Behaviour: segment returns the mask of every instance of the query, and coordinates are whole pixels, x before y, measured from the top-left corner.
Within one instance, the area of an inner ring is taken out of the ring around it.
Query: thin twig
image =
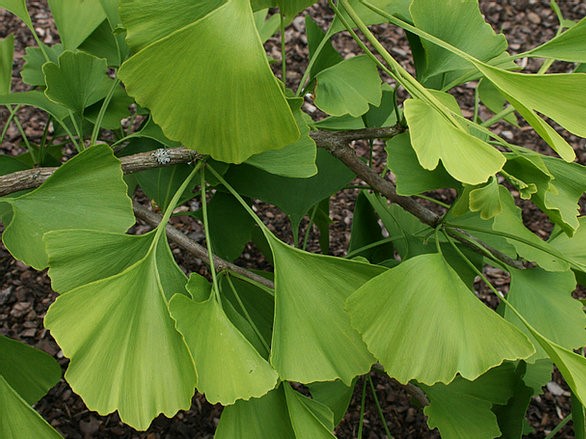
[[[167,225],[166,230],[168,238],[184,250],[199,258],[206,264],[209,260],[208,252],[206,248],[188,237],[171,225]],[[218,271],[228,270],[234,272],[261,284],[269,288],[274,289],[274,283],[268,279],[218,257],[214,255],[213,259],[216,270]],[[160,223],[161,215],[153,212],[136,202],[134,202],[133,207],[136,217],[144,221],[148,224],[155,227]]]

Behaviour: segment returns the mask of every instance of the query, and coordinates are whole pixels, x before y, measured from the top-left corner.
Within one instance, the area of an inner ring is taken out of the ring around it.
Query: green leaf
[[[387,243],[370,248],[357,252],[360,249],[374,243],[381,242],[384,238],[381,228],[378,223],[378,218],[372,205],[366,197],[363,192],[360,192],[356,200],[353,212],[353,216],[350,241],[348,248],[348,254],[352,254],[355,256],[361,256],[373,263],[378,263],[384,260],[393,258],[393,247],[392,243]]]
[[[437,167],[431,171],[422,168],[417,158],[417,156],[411,144],[409,133],[402,133],[387,141],[386,146],[388,165],[396,177],[397,194],[408,196],[422,193],[438,189],[452,187],[458,187],[459,183],[450,176],[444,167],[442,163],[438,163]]]
[[[278,150],[271,150],[252,156],[245,162],[267,172],[285,177],[296,178],[308,178],[314,176],[317,172],[316,162],[317,148],[315,142],[309,135],[309,128],[306,119],[312,120],[300,110],[303,103],[303,98],[294,98],[289,99],[301,136],[297,141]]]
[[[318,382],[307,385],[310,391],[313,399],[325,405],[331,409],[334,415],[333,421],[333,425],[336,426],[341,422],[345,415],[350,403],[354,389],[354,382],[352,385],[348,386],[340,381],[332,381],[330,382]]]
[[[536,330],[526,321],[523,321],[525,325],[549,356],[555,364],[573,393],[578,397],[582,405],[586,405],[586,358],[571,351],[546,338]]]
[[[42,87],[46,87],[45,78],[42,69],[43,65],[48,62],[45,58],[44,53],[48,55],[50,61],[57,64],[59,56],[63,53],[63,47],[60,43],[52,46],[43,45],[44,51],[37,47],[32,47],[30,46],[25,49],[25,54],[23,57],[25,63],[21,72],[22,81],[29,85]]]
[[[264,357],[268,358],[269,352],[263,344],[264,341],[270,341],[273,330],[274,310],[274,297],[265,290],[248,282],[230,275],[231,286],[226,277],[223,277],[220,281],[220,288],[223,300],[226,299],[226,303],[230,303],[235,311],[243,318],[248,314],[254,324],[255,328],[249,327],[247,331],[252,330],[254,335],[245,332],[232,317],[227,307],[225,307],[225,311],[233,322],[254,345],[257,349]]]
[[[4,439],[20,439],[24,437],[30,438],[51,439],[60,439],[63,437],[55,430],[36,412],[30,407],[6,381],[4,377],[0,375],[0,436]]]
[[[293,19],[298,13],[315,3],[317,3],[313,0],[275,0],[280,9],[283,15],[289,19]]]
[[[122,87],[116,87],[114,92],[106,109],[102,119],[101,127],[106,129],[113,130],[120,129],[122,120],[130,116],[130,112],[129,107],[134,103],[133,99],[128,96]],[[103,104],[105,100],[102,100],[87,108],[84,112],[85,119],[95,124]]]
[[[390,14],[399,16],[410,20],[410,16],[409,7],[411,0],[371,0],[368,2],[374,5]],[[351,6],[360,17],[363,22],[367,25],[371,25],[385,23],[387,20],[380,15],[374,12],[359,0],[350,0],[349,2]],[[336,16],[332,25],[332,33],[337,33],[346,29],[341,20]],[[350,24],[352,21],[345,11],[341,10],[343,16]]]
[[[307,398],[293,390],[288,383],[283,383],[280,387],[270,392],[262,398],[248,401],[237,401],[234,405],[224,408],[215,436],[218,439],[248,438],[263,439],[289,439],[302,438],[331,439],[333,427],[331,411],[321,403]]]
[[[47,0],[55,21],[60,37],[65,49],[70,50],[75,49],[107,18],[99,0]]]
[[[576,163],[567,163],[559,159],[530,153],[531,154],[514,155],[508,159],[505,170],[519,180],[523,182],[529,182],[534,188],[531,192],[532,201],[544,212],[548,215],[551,220],[562,228],[564,232],[571,236],[579,226],[579,222],[577,218],[579,211],[578,201],[586,189],[586,168]]]
[[[292,389],[289,384],[284,384],[284,388],[287,405],[291,421],[296,437],[301,438],[336,438],[332,433],[334,428],[332,411],[325,405],[313,399],[311,399]]]
[[[548,58],[572,62],[586,62],[586,18],[584,18],[569,29],[553,38],[545,43],[525,53],[525,55],[536,57]]]
[[[67,107],[76,113],[81,115],[85,108],[104,98],[112,86],[112,80],[107,75],[107,65],[105,60],[82,52],[65,51],[59,57],[58,64],[50,63],[43,65],[43,71],[47,88],[44,92],[48,98]]]
[[[29,14],[27,8],[26,4],[26,0],[0,0],[0,7],[5,9],[12,13],[21,19],[27,26],[30,30],[35,31]]]
[[[45,324],[66,355],[71,361],[65,376],[74,391],[80,394],[88,407],[103,415],[118,410],[122,420],[136,429],[144,431],[160,412],[171,418],[178,410],[189,408],[196,383],[196,374],[191,356],[169,313],[168,301],[174,293],[183,292],[186,281],[185,275],[175,263],[165,237],[164,224],[148,234],[135,236],[78,230],[69,239],[70,231],[59,231],[48,233],[46,239],[53,281],[61,285],[82,284],[61,294],[51,306],[45,318]],[[84,252],[93,258],[94,266],[88,263],[89,256],[79,260],[64,257],[68,251],[73,255]],[[62,277],[78,277],[75,282]]]
[[[121,25],[121,21],[119,11],[119,0],[99,0],[110,24],[113,30],[117,28],[117,27]]]
[[[149,44],[123,64],[118,73],[128,92],[141,105],[150,109],[154,120],[161,126],[166,136],[221,161],[239,163],[260,152],[281,148],[297,140],[300,134],[280,84],[271,71],[255,25],[253,13],[248,0],[230,0],[213,10],[207,7],[219,4],[215,0],[211,5],[185,0],[177,1],[171,11],[164,5],[164,13],[158,13],[161,7],[153,1],[129,1],[122,2],[121,15],[129,33],[129,43]],[[139,7],[143,10],[137,17],[129,18]],[[140,24],[135,20],[143,16],[146,21]],[[207,16],[198,15],[207,11]]]
[[[522,439],[525,428],[529,425],[525,417],[528,408],[533,394],[533,390],[524,380],[527,375],[528,365],[523,360],[517,364],[510,388],[512,395],[510,399],[504,404],[493,405],[492,411],[497,415],[499,427],[503,437],[514,439]]]
[[[369,111],[369,104],[379,105],[382,97],[381,83],[376,65],[365,54],[347,59],[333,66],[323,70],[316,75],[315,102],[316,106],[326,113],[336,116],[341,116],[347,114],[357,117],[362,115]]]
[[[500,198],[500,194],[499,185],[496,178],[492,177],[487,184],[481,187],[469,190],[469,207],[471,211],[476,212],[476,211],[480,212],[480,217],[485,220],[492,218],[502,212],[503,207]]]
[[[434,0],[413,0],[409,9],[415,26],[471,55],[480,61],[503,63],[501,56],[506,52],[507,42],[503,34],[496,35],[490,24],[486,23],[476,1],[446,0],[439,3]],[[457,55],[422,38],[422,43],[426,53],[425,71],[419,74],[423,83],[433,76],[443,75],[442,86],[450,85],[455,80],[474,74],[475,69],[470,63]],[[512,61],[507,61],[507,67],[516,67]]]
[[[422,383],[430,385],[438,382],[449,383],[458,373],[466,379],[473,380],[505,360],[515,360],[529,357],[535,350],[525,335],[478,300],[440,254],[426,254],[411,258],[368,282],[350,296],[346,303],[352,324],[361,334],[369,349],[381,363],[388,374],[404,384],[414,378]],[[487,333],[498,334],[498,337],[486,337]]]
[[[247,243],[252,240],[252,230],[255,226],[254,222],[250,216],[242,207],[234,197],[228,194],[218,192],[213,198],[208,207],[208,220],[210,224],[209,230],[211,237],[212,246],[214,253],[223,258],[232,261],[239,257]]]
[[[0,335],[0,374],[15,392],[19,394],[21,398],[29,404],[34,404],[42,397],[58,382],[61,377],[61,368],[55,359],[46,353],[25,344]]]
[[[430,405],[424,408],[424,412],[428,417],[428,424],[430,428],[438,428],[443,438],[480,438],[492,439],[501,435],[496,415],[491,411],[493,404],[505,404],[513,394],[512,387],[515,383],[515,366],[510,363],[506,363],[489,371],[472,382],[459,377],[448,385],[442,384],[437,384],[431,387],[422,386],[430,401]]]
[[[311,78],[315,77],[315,75],[324,70],[337,64],[343,60],[342,56],[336,51],[330,42],[324,44],[325,45],[317,55],[317,59],[313,61],[313,66],[311,70]],[[309,55],[310,59],[316,56],[316,51],[323,39],[328,37],[318,24],[314,21],[310,15],[306,15],[305,21]]]
[[[37,91],[28,91],[26,92],[12,93],[8,95],[0,96],[0,105],[23,105],[30,106],[41,109],[54,117],[57,121],[62,121],[68,117],[68,112],[67,108],[48,99],[43,92]]]
[[[12,78],[12,72],[14,48],[14,35],[12,34],[3,39],[0,39],[0,95],[8,94],[11,90]]]
[[[100,145],[88,149],[73,158],[60,167],[42,186],[31,192],[16,198],[5,198],[1,200],[11,205],[13,214],[12,219],[5,229],[1,239],[14,257],[39,270],[47,267],[47,257],[42,238],[47,231],[79,228],[117,232],[124,232],[135,223],[130,199],[126,194],[126,186],[123,181],[120,163],[108,146]],[[107,193],[107,201],[103,196]]]
[[[570,349],[578,348],[586,344],[586,317],[581,303],[571,296],[576,287],[576,281],[572,272],[548,272],[540,269],[522,270],[510,269],[511,275],[511,284],[507,300],[539,333],[558,344]],[[505,307],[504,317],[522,330],[533,340],[531,333],[509,308]],[[531,363],[537,359],[546,358],[547,354],[539,347],[539,343],[534,342],[538,352],[531,358]]]
[[[503,208],[501,213],[495,217],[491,228],[498,233],[502,233],[510,244],[514,246],[518,255],[531,262],[535,262],[541,267],[549,271],[567,271],[569,264],[563,254],[531,232],[523,224],[521,213],[521,209],[516,206],[513,197],[506,188],[499,186],[501,203]]]
[[[117,67],[121,64],[122,60],[120,56],[120,49],[116,37],[113,33],[112,29],[108,20],[104,20],[83,42],[79,47],[79,50],[97,57],[98,58],[105,58],[109,66]]]
[[[280,17],[277,13],[272,15],[267,19],[268,12],[268,8],[259,10],[255,10],[254,14],[256,26],[260,37],[263,44],[272,36],[276,33],[280,26]]]
[[[231,168],[226,175],[227,181],[242,195],[260,199],[275,204],[287,214],[291,220],[293,229],[295,234],[301,220],[311,207],[342,188],[354,178],[354,174],[338,160],[322,149],[318,149],[316,162],[318,169],[318,174],[310,178],[304,179],[294,179],[273,175],[246,165]]]
[[[349,385],[355,376],[368,372],[373,361],[358,333],[351,327],[349,319],[344,309],[344,300],[364,283],[384,270],[382,267],[333,257],[308,253],[285,244],[269,233],[264,232],[273,252],[275,277],[275,316],[271,356],[271,362],[282,379],[306,383],[339,379]]]
[[[581,197],[586,190],[586,167],[576,163],[567,163],[555,158],[549,157],[543,157],[544,162],[554,179],[550,182],[550,186],[543,196],[539,190],[535,197],[536,204],[545,211],[552,220],[563,228],[566,233],[573,234],[579,226],[578,216],[580,211],[578,203]]]
[[[497,114],[504,109],[507,103],[505,99],[495,86],[489,80],[481,80],[478,85],[477,90],[480,101],[491,111],[496,114]],[[504,117],[505,121],[515,126],[518,126],[517,118],[513,112]]]
[[[571,163],[575,158],[575,154],[572,148],[553,128],[537,115],[538,112],[552,119],[574,134],[586,138],[586,128],[583,122],[586,118],[586,109],[580,95],[576,90],[586,89],[586,74],[533,74],[529,75],[504,71],[478,62],[476,66],[480,72],[494,84],[546,142],[565,160]]]
[[[429,170],[436,169],[440,160],[450,175],[459,181],[473,185],[483,183],[500,170],[506,161],[503,155],[493,147],[467,132],[462,126],[454,124],[447,120],[445,116],[423,101],[409,98],[404,104],[405,116],[409,124],[411,143],[423,168]]]
[[[565,234],[562,233],[554,237],[550,242],[551,246],[554,248],[568,260],[572,263],[572,267],[578,269],[583,272],[586,272],[586,255],[584,251],[586,247],[586,217],[579,217],[579,223],[580,225],[573,237],[569,237]]]
[[[213,404],[230,405],[241,399],[247,400],[253,397],[261,397],[277,386],[278,375],[270,365],[230,321],[213,293],[206,302],[196,302],[182,295],[175,295],[170,303],[170,311],[178,330],[184,337],[193,358],[198,375],[198,390],[205,395],[207,400]]]

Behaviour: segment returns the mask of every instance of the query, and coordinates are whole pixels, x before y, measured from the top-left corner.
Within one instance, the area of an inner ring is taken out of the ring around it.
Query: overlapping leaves
[[[175,3],[174,8],[161,13],[159,1],[122,1],[120,14],[129,34],[129,45],[139,51],[121,66],[119,76],[125,84],[130,95],[136,98],[137,102],[151,110],[153,118],[169,138],[222,161],[240,163],[253,155],[268,150],[281,148],[297,140],[299,131],[282,89],[270,69],[256,29],[253,13],[248,0],[229,0],[225,2],[180,1]]]

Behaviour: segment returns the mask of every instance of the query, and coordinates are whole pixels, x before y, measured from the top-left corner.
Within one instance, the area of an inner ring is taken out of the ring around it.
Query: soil
[[[211,438],[219,420],[222,407],[209,405],[200,394],[194,395],[192,408],[169,419],[162,416],[156,419],[147,432],[138,432],[120,422],[116,414],[102,416],[88,410],[81,400],[62,379],[34,408],[67,438]],[[37,272],[12,258],[4,248],[0,246],[0,334],[26,342],[56,357],[65,370],[67,361],[47,330],[43,328],[43,317],[56,296],[45,272]],[[506,34],[512,52],[520,53],[552,37],[556,31],[556,17],[545,0],[518,0],[496,1],[480,0],[480,6],[489,23]],[[437,431],[429,431],[422,408],[402,387],[384,375],[373,373],[371,377],[390,432],[397,438],[439,438]],[[565,385],[555,373],[552,381],[562,387],[549,386],[542,395],[533,399],[527,417],[535,431],[528,437],[535,438],[545,437],[570,411],[570,401]],[[332,225],[330,231],[333,254],[343,254],[348,244],[355,191],[346,190],[339,193],[331,204]],[[289,55],[287,81],[295,89],[304,69],[307,51],[303,19],[297,18],[286,31]],[[6,11],[0,11],[0,37],[16,34],[14,90],[26,90],[19,77],[25,47],[33,44],[32,38],[24,25]],[[359,380],[347,414],[336,430],[337,437],[345,439],[357,437],[360,415],[363,380]],[[58,38],[45,1],[27,1],[38,33],[45,43],[53,44]],[[407,68],[409,48],[404,34],[391,26],[377,26],[376,30],[386,46]],[[519,129],[503,124],[497,127],[501,134],[516,143],[550,154],[549,148],[524,124]],[[368,390],[365,401],[363,438],[373,439],[386,437],[372,393]],[[24,108],[19,113],[26,135],[36,142],[42,135],[47,121],[41,112]],[[526,224],[535,232],[546,238],[552,228],[546,217],[529,203],[521,203]],[[13,123],[0,149],[2,153],[15,155],[23,152],[22,138]],[[586,16],[586,3],[582,0],[559,0],[559,4],[566,18],[577,20]],[[270,206],[262,205],[263,211],[268,212],[273,226],[281,235],[290,239],[290,227],[283,215]],[[206,272],[201,262],[173,249],[178,261],[186,271]],[[321,26],[332,18],[324,0],[307,10]],[[346,56],[359,51],[349,36],[341,35],[335,39],[335,46]],[[263,262],[258,252],[248,245],[239,262],[246,266],[256,266]],[[575,147],[579,163],[586,164],[586,140],[566,135]],[[472,88],[462,87],[455,91],[468,112],[472,107]],[[202,239],[201,227],[182,218],[180,228],[197,239]],[[499,287],[506,289],[509,279],[501,272],[492,269],[488,274]],[[266,43],[267,52],[275,59],[280,60],[279,41],[275,38]],[[573,437],[571,422],[557,436],[566,438]],[[555,63],[554,71],[569,71],[573,66],[563,63]],[[478,284],[478,294],[490,304],[490,295]],[[4,126],[8,113],[4,108],[0,113],[0,128]],[[311,232],[310,248],[317,248],[317,233]],[[528,60],[528,68],[534,71],[540,66],[536,60]],[[275,63],[276,74],[280,75],[279,63]],[[139,223],[140,230],[147,228]]]

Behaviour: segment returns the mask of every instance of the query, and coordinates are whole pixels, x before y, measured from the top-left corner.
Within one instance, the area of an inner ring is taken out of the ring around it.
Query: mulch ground
[[[67,438],[211,438],[221,415],[221,407],[209,405],[201,395],[194,396],[191,409],[168,419],[162,416],[155,420],[147,432],[138,432],[120,422],[116,414],[101,416],[88,410],[81,400],[63,380],[34,407]],[[43,316],[55,297],[45,272],[37,272],[12,258],[4,248],[0,246],[0,333],[30,344],[55,356],[65,370],[67,361],[47,330],[43,328]],[[518,54],[552,37],[556,33],[557,21],[547,1],[531,0],[481,1],[481,10],[496,30],[502,30],[508,38],[511,51]],[[397,438],[439,438],[437,431],[429,431],[422,409],[403,388],[384,375],[373,373],[371,377],[390,432]],[[535,431],[529,438],[542,438],[570,412],[570,400],[565,386],[556,374],[552,380],[561,386],[551,384],[542,395],[533,399],[527,417]],[[344,190],[332,201],[331,214],[333,221],[330,232],[333,254],[342,254],[348,244],[355,190]],[[297,18],[287,30],[289,57],[287,84],[296,87],[305,66],[307,52],[303,19]],[[33,44],[31,36],[23,24],[4,11],[0,11],[0,38],[15,33],[16,41],[14,87],[18,90],[26,89],[18,75],[25,47]],[[46,44],[53,44],[58,38],[45,0],[27,2],[40,37]],[[336,432],[338,438],[356,438],[359,423],[363,382],[359,379],[349,410]],[[409,49],[403,33],[390,26],[379,26],[376,33],[405,66],[408,62]],[[368,390],[365,401],[363,438],[374,439],[386,437],[372,394]],[[531,147],[546,153],[550,151],[530,128],[522,125],[519,129],[501,125],[496,128],[505,137],[518,144]],[[42,113],[25,108],[19,114],[27,136],[35,142],[42,134],[47,120]],[[552,227],[543,215],[528,203],[523,203],[524,220],[533,231],[546,238]],[[0,149],[3,154],[18,154],[23,152],[19,131],[12,124]],[[559,0],[566,19],[576,19],[586,16],[586,3],[582,0]],[[271,224],[286,237],[290,228],[286,219],[273,207],[262,206],[271,217]],[[200,262],[174,249],[178,262],[188,271],[206,272]],[[324,0],[308,10],[320,25],[332,19]],[[359,53],[351,38],[341,35],[334,43],[343,54]],[[586,164],[586,140],[567,136],[576,148],[579,163]],[[244,265],[253,266],[260,260],[259,252],[248,246],[240,260]],[[463,87],[455,92],[469,110],[472,102],[472,88]],[[201,227],[182,219],[181,230],[201,239]],[[492,271],[489,275],[499,287],[506,288],[509,280],[502,272]],[[275,60],[280,58],[278,39],[271,39],[267,44],[267,51]],[[570,422],[557,437],[572,438],[573,434]],[[554,71],[567,71],[572,67],[562,63],[555,63]],[[0,128],[4,126],[8,111],[0,109]],[[490,302],[490,295],[479,285],[479,295]],[[536,60],[530,60],[527,66],[533,70],[539,67]],[[313,245],[316,237],[312,234]]]

